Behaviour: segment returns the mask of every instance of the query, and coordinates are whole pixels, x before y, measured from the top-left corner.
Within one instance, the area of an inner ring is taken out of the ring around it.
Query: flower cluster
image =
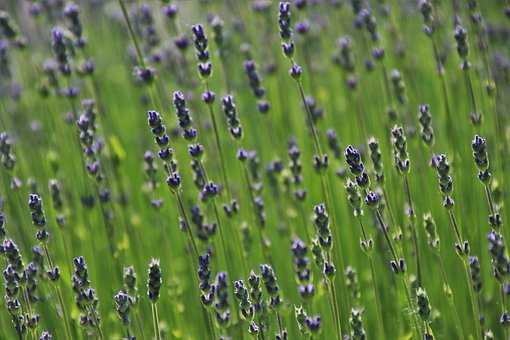
[[[189,110],[186,106],[186,101],[184,95],[181,91],[175,91],[173,94],[173,102],[178,120],[179,121],[179,125],[182,130],[182,135],[186,140],[191,141],[195,139],[198,134],[197,130],[193,127],[191,115]]]
[[[262,291],[261,282],[260,276],[255,273],[251,271],[248,279],[249,291],[249,296],[251,300],[252,304],[254,308],[254,319],[259,321],[250,323],[250,333],[256,334],[260,331],[264,331],[268,326],[268,314],[266,301],[264,300]]]
[[[43,208],[42,198],[38,194],[34,193],[29,195],[28,204],[31,214],[32,224],[38,228],[36,235],[37,240],[42,242],[46,242],[49,237],[49,233],[46,228],[46,217]]]
[[[366,337],[366,332],[363,325],[362,314],[363,314],[363,310],[354,308],[351,310],[351,314],[349,318],[349,322],[351,329],[351,338],[354,339],[365,339]]]
[[[214,306],[216,319],[221,327],[227,327],[231,319],[231,314],[229,306],[228,295],[228,278],[226,272],[218,272],[214,284],[215,299]]]
[[[266,113],[270,110],[270,105],[268,101],[264,99],[266,92],[265,88],[261,84],[262,80],[258,73],[255,61],[250,58],[244,61],[244,69],[249,81],[249,85],[251,89],[254,96],[258,99],[257,104],[258,109],[260,113]]]
[[[376,180],[379,184],[383,184],[384,182],[384,178],[382,158],[378,140],[373,137],[371,137],[368,141],[368,145],[370,153],[370,157],[372,161],[373,166]]]
[[[191,208],[191,221],[194,225],[196,229],[196,234],[201,241],[208,242],[209,238],[216,234],[217,227],[217,223],[206,223],[205,218],[203,214],[199,205],[193,205]]]
[[[160,295],[160,291],[162,283],[162,275],[160,265],[158,259],[151,259],[149,266],[148,272],[147,289],[147,295],[149,299],[152,303],[156,303],[158,300]]]
[[[391,132],[392,136],[392,141],[394,152],[394,157],[395,165],[398,171],[402,174],[407,174],[410,169],[410,162],[407,150],[407,141],[405,136],[403,126],[394,126]]]
[[[52,49],[60,72],[64,75],[68,76],[71,72],[71,68],[69,63],[68,50],[66,38],[63,29],[59,27],[54,27],[51,31],[52,45]]]
[[[1,132],[0,135],[0,160],[3,166],[8,170],[12,170],[14,167],[16,163],[16,158],[13,153],[12,150],[12,141],[9,135],[5,132]]]
[[[350,171],[353,176],[355,176],[355,180],[358,186],[363,190],[367,189],[369,187],[370,183],[369,177],[366,171],[365,172],[365,167],[362,161],[360,152],[351,145],[347,145],[344,155]]]
[[[148,124],[154,136],[155,141],[159,148],[158,153],[159,158],[164,162],[164,166],[168,176],[166,181],[171,190],[175,191],[180,188],[181,182],[181,178],[177,168],[177,162],[173,159],[174,150],[169,146],[170,142],[170,138],[166,132],[166,128],[159,113],[155,111],[148,111],[147,115],[148,117]]]
[[[454,200],[451,196],[453,189],[453,179],[450,173],[450,166],[446,154],[440,154],[438,155],[434,155],[432,159],[432,165],[436,170],[438,178],[439,186],[440,190],[443,195],[443,206],[448,209],[452,208],[454,204]]]
[[[459,56],[465,63],[469,52],[469,48],[467,36],[467,31],[463,26],[459,25],[458,24],[455,28],[454,33],[454,37],[456,41],[457,47],[457,51],[459,55]]]
[[[281,306],[282,302],[282,298],[281,298],[279,285],[278,285],[276,276],[271,266],[267,264],[261,264],[260,268],[262,280],[267,291],[270,297],[269,302],[269,306],[275,309],[277,309]]]
[[[199,288],[201,292],[201,302],[206,306],[210,306],[212,303],[215,295],[215,291],[214,287],[211,283],[210,256],[211,256],[209,252],[207,252],[202,255],[199,255],[198,262],[198,270]]]
[[[205,34],[204,27],[200,24],[192,26],[193,38],[196,51],[196,56],[199,62],[198,66],[198,70],[201,77],[205,79],[211,76],[212,72],[212,65],[210,61],[210,57],[208,49],[208,40]]]
[[[314,206],[314,214],[313,221],[316,228],[317,234],[317,243],[319,247],[321,255],[318,256],[322,259],[323,265],[322,269],[323,273],[326,277],[332,277],[336,274],[336,269],[334,263],[330,259],[330,253],[332,248],[333,242],[331,231],[329,223],[329,216],[326,210],[326,206],[322,203]]]
[[[434,143],[434,133],[432,125],[432,117],[430,113],[430,108],[428,104],[424,104],[419,106],[418,118],[420,125],[420,135],[424,143],[428,146],[432,146]]]
[[[294,187],[294,197],[299,201],[304,201],[306,197],[306,190],[300,187],[303,182],[302,169],[302,164],[300,160],[301,152],[295,140],[291,140],[289,143],[288,151],[287,151],[290,159],[288,167],[289,167],[292,176],[292,180],[291,182]]]
[[[78,6],[74,3],[68,3],[64,10],[64,15],[68,22],[68,27],[76,39],[75,44],[78,47],[84,47],[85,43],[85,38],[82,36],[83,30],[80,18],[80,10]]]
[[[239,302],[239,306],[241,314],[244,319],[249,320],[253,317],[254,313],[254,307],[251,302],[248,289],[245,285],[244,280],[238,280],[234,282],[234,295]]]
[[[308,315],[302,306],[295,306],[294,311],[295,316],[298,324],[299,329],[304,336],[310,336],[311,334],[315,334],[319,332],[321,324],[321,319],[320,315]]]
[[[491,256],[491,261],[493,270],[493,274],[498,281],[503,282],[507,277],[510,273],[510,261],[506,253],[504,240],[502,235],[492,229],[487,235],[488,245],[489,252]]]
[[[104,144],[98,139],[96,134],[97,128],[96,123],[97,113],[95,110],[95,102],[90,99],[82,101],[83,111],[76,122],[79,133],[79,138],[86,161],[86,169],[89,174],[99,182],[103,181],[104,175],[101,166],[101,162],[99,158],[99,154]]]
[[[309,258],[307,257],[308,249],[306,245],[301,239],[296,239],[292,242],[291,249],[293,256],[293,263],[297,281],[298,283],[298,291],[301,297],[306,300],[312,298],[315,293],[315,288],[313,284],[311,275],[312,275]]]
[[[77,306],[80,311],[80,326],[90,329],[99,329],[99,327],[101,320],[98,309],[99,300],[94,289],[90,287],[90,283],[87,266],[85,260],[82,256],[80,256],[73,259],[74,269],[72,277],[72,286],[75,293],[75,301]]]
[[[226,117],[229,128],[231,134],[234,139],[241,139],[243,134],[242,126],[241,126],[233,96],[229,95],[223,97],[222,102],[223,110]]]
[[[488,183],[491,177],[491,173],[489,167],[489,161],[487,151],[487,146],[485,138],[478,135],[475,135],[473,139],[471,144],[473,153],[473,157],[476,165],[479,171],[478,176],[479,180],[483,183]]]

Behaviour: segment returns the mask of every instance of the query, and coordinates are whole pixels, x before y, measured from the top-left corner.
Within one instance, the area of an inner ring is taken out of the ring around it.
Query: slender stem
[[[393,96],[392,97],[389,83],[389,78],[386,66],[385,65],[384,60],[381,61],[382,66],[382,70],[384,83],[385,96],[386,94],[389,109],[393,109],[393,104],[392,100]]]
[[[404,186],[406,194],[409,207],[409,215],[411,226],[410,224],[412,239],[413,239],[413,243],[415,254],[417,278],[418,283],[421,287],[422,277],[421,272],[420,253],[419,249],[418,238],[415,221],[415,216],[416,218],[413,202],[411,195],[410,187],[407,173],[404,177]]]
[[[143,68],[145,68],[145,64],[142,52],[135,34],[130,21],[129,16],[125,7],[124,0],[118,0],[118,2],[121,8],[123,15],[125,21],[128,27],[129,33],[135,47],[136,52],[138,60],[138,61]]]
[[[203,313],[204,313],[205,317],[207,320],[207,322],[209,330],[209,335],[211,340],[217,339],[216,338],[216,331],[215,326],[213,321],[213,317],[211,316],[212,312],[210,314],[207,309],[203,308],[201,308]]]
[[[371,283],[374,291],[376,306],[376,316],[380,333],[384,336],[385,334],[384,324],[379,294],[377,286],[375,266],[371,252],[371,249],[364,251],[368,258],[370,266],[371,272]],[[365,228],[362,222],[360,214],[356,218],[358,221],[362,232],[363,240],[367,245],[369,241],[368,235],[365,230]]]
[[[464,339],[463,329],[461,325],[460,318],[455,304],[453,292],[451,290],[448,280],[446,272],[443,261],[438,249],[435,253],[439,262],[442,276],[443,280],[443,284],[448,291],[447,299],[449,306],[454,312],[454,317],[455,327],[458,333],[459,339]]]
[[[380,298],[379,291],[377,287],[376,273],[374,261],[372,256],[368,255],[371,272],[371,281],[373,288],[375,297],[376,307],[376,316],[379,329],[381,336],[384,338],[386,334],[384,324],[384,320],[382,311]]]
[[[134,313],[135,313],[135,317],[138,329],[139,329],[139,331],[141,339],[145,339],[142,323],[140,317],[140,316],[137,310],[135,310]]]
[[[464,242],[460,232],[459,227],[456,221],[455,215],[453,214],[452,210],[450,210],[448,211],[450,223],[454,230],[456,237],[458,245],[461,247]]]
[[[322,156],[322,152],[319,138],[317,130],[313,121],[313,116],[308,105],[307,105],[303,87],[301,81],[297,80],[296,82],[298,87],[299,93],[307,114],[307,120],[309,125],[312,132],[314,144],[315,152],[320,158]]]
[[[25,304],[26,304],[28,311],[29,318],[30,317],[34,316],[33,315],[31,308],[30,300],[28,296],[28,294],[24,286],[21,289],[22,300],[23,299]],[[30,329],[30,332],[33,339],[35,340],[37,339],[35,333],[36,330],[34,329]]]
[[[329,282],[331,283],[331,287],[332,295],[334,301],[333,306],[335,310],[336,316],[337,321],[340,333],[343,338],[341,323],[340,310],[338,303],[338,300],[337,295],[336,288],[333,282]]]
[[[469,294],[472,310],[474,322],[474,328],[476,333],[475,338],[478,339],[482,339],[483,334],[482,333],[480,322],[481,322],[480,313],[474,294],[473,283],[471,279],[467,262],[465,256],[462,260],[467,281]]]
[[[154,307],[155,321],[157,333],[157,339],[160,340],[161,340],[161,333],[159,327],[159,315],[157,305],[158,304],[154,303]]]
[[[418,326],[420,325],[417,314],[415,311],[414,305],[412,301],[407,280],[407,275],[399,275],[401,276],[401,280],[408,304],[409,307],[413,315],[412,319],[415,326],[415,330],[417,331],[420,338],[423,338],[423,333],[422,328]]]
[[[71,330],[69,320],[70,320],[68,316],[63,297],[60,287],[55,283],[54,286],[55,291],[56,291],[59,302],[62,312],[63,316],[66,335],[68,339],[72,339]],[[42,242],[43,249],[47,259],[50,269],[54,269],[54,265],[47,246],[46,242]]]
[[[64,326],[66,334],[67,339],[72,339],[72,334],[69,322],[69,318],[65,306],[63,299],[62,293],[60,287],[59,287],[55,285],[55,289],[57,293],[57,295],[62,312],[64,321]]]
[[[506,312],[505,299],[505,294],[502,286],[499,287],[500,297],[501,309],[501,313],[505,313]],[[503,326],[504,336],[505,340],[509,338],[509,334],[508,327]],[[479,307],[480,309],[480,306]]]
[[[464,72],[466,87],[467,87],[471,102],[473,113],[478,114],[482,114],[478,110],[474,92],[472,81],[469,69],[465,69]]]
[[[177,199],[181,217],[184,221],[186,225],[186,231],[188,235],[190,243],[192,246],[193,251],[196,259],[199,255],[198,247],[195,240],[194,236],[191,230],[191,225],[189,222],[180,192],[177,190],[178,191],[173,191]]]
[[[363,224],[360,216],[359,215],[355,217],[358,221],[360,226],[360,228],[362,232],[363,240],[366,242],[368,242],[368,234],[366,232],[365,228]]]
[[[230,78],[228,75],[227,69],[228,69],[226,65],[227,65],[227,61],[223,50],[220,49],[219,52],[219,57],[222,71],[226,89],[229,94],[231,93],[232,89]]]
[[[135,47],[136,55],[137,55],[138,63],[143,67],[141,68],[146,69],[146,66],[141,48],[140,49],[139,43],[132,26],[129,16],[125,7],[124,0],[117,0],[121,8],[125,22],[127,24],[130,37]],[[149,95],[151,99],[152,104],[155,105],[155,102],[152,84],[149,87]],[[161,100],[159,97],[160,105],[161,107]]]
[[[302,202],[298,201],[299,202],[296,202],[298,206],[298,210],[299,210],[302,221],[302,227],[303,227],[307,242],[307,243],[311,244],[312,238],[311,238],[308,226],[307,219],[303,206]]]
[[[223,227],[220,221],[219,214],[216,202],[214,200],[212,201],[213,209],[214,213],[217,221],[221,244],[225,261],[225,262],[230,273],[234,274],[233,267],[233,266],[231,262],[231,257],[228,251],[229,248],[227,246],[224,235]]]
[[[493,202],[491,193],[488,184],[484,184],[484,187],[487,201],[489,206],[490,212],[492,216],[495,216],[496,212],[496,210]]]
[[[257,227],[261,249],[264,261],[272,265],[272,259],[270,255],[266,251],[265,239],[263,231],[263,225],[259,222],[255,212],[255,197],[253,193],[253,188],[247,166],[243,161],[243,172],[246,183],[248,187],[248,192],[250,196],[250,202],[252,206],[252,212],[254,223],[257,224]]]
[[[276,311],[276,314],[278,325],[280,336],[283,337],[283,332],[284,330],[281,318],[279,311]]]
[[[361,134],[364,141],[368,141],[368,137],[367,128],[365,123],[366,119],[365,116],[365,112],[362,106],[362,100],[360,100],[360,97],[359,92],[356,88],[352,89],[348,88],[346,90],[348,100],[356,105],[357,114],[355,115],[357,120],[358,125],[361,130]],[[354,93],[354,99],[352,94],[352,93]],[[344,81],[347,82],[347,80]]]
[[[157,340],[161,340],[160,339],[159,327],[156,319],[155,308],[155,303],[152,303],[151,301],[151,312],[153,323],[153,328],[154,334]]]
[[[414,305],[412,301],[408,287],[407,279],[407,275],[404,273],[397,273],[401,278],[407,301],[408,307],[411,311],[412,315],[412,319],[415,326],[416,331],[420,334],[422,329],[419,326],[419,321],[417,320],[417,316],[414,312]],[[385,223],[379,210],[380,209],[376,209],[376,215],[377,219],[380,224],[383,231],[383,234],[389,247],[394,260],[397,265],[398,263],[398,257],[392,242],[388,234],[388,228]]]
[[[99,320],[96,315],[96,311],[92,310],[90,306],[88,306],[87,308],[86,306],[87,314],[92,316],[92,321],[98,333],[100,339],[102,340],[104,339],[104,335],[100,324]]]
[[[459,253],[458,254],[462,261],[465,273],[468,286],[470,300],[473,316],[476,321],[474,326],[476,334],[475,337],[477,339],[481,339],[482,333],[480,326],[480,315],[474,295],[473,288],[473,282],[470,276],[467,260],[466,256]],[[464,242],[458,225],[454,214],[452,210],[448,210],[450,224],[454,230],[456,237],[458,246],[462,247]]]
[[[341,340],[342,338],[342,329],[340,324],[339,319],[337,316],[335,305],[336,301],[333,294],[330,284],[332,285],[332,284],[327,277],[324,277],[324,282],[328,291],[329,297],[328,301],[330,306],[332,319],[335,324],[336,336],[337,340]]]
[[[389,215],[392,225],[397,226],[396,221],[394,217],[388,196],[385,183],[383,183],[382,188],[384,199]]]
[[[99,335],[99,337],[101,340],[105,339],[101,326],[97,320],[96,319],[97,323],[97,327],[96,327],[98,331]]]
[[[444,104],[444,108],[446,115],[447,123],[450,128],[449,130],[453,133],[455,133],[454,126],[452,122],[452,117],[449,100],[448,93],[448,89],[446,81],[444,72],[444,68],[442,64],[440,59],[438,47],[433,35],[432,34],[431,39],[433,50],[434,57],[436,61],[436,66],[437,70],[440,80],[441,88]]]
[[[224,156],[219,135],[219,131],[212,104],[207,104],[209,114],[213,127],[214,134],[215,138],[215,142],[220,158],[220,163],[222,176],[226,191],[227,191],[227,196],[230,202],[232,197],[231,188],[228,180],[227,175]],[[205,82],[207,91],[209,91],[209,86],[207,82]]]
[[[114,255],[116,253],[115,238],[115,231],[113,227],[111,222],[107,219],[107,213],[105,207],[106,203],[101,200],[101,196],[100,191],[99,184],[96,180],[95,185],[97,198],[99,199],[99,206],[102,220],[105,230],[107,234],[107,239],[110,250],[110,253],[112,257],[112,261],[116,264],[119,265],[118,261]]]
[[[389,248],[394,261],[398,264],[398,257],[390,237],[388,233],[388,229],[382,218],[381,214],[379,210],[380,209],[376,209],[376,217],[380,225],[387,244]]]

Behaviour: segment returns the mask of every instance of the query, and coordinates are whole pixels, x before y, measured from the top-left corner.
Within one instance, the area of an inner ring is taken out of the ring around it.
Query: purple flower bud
[[[204,63],[200,63],[198,64],[198,68],[199,72],[202,77],[207,78],[211,75],[212,71],[212,65],[210,62],[206,62]]]
[[[174,43],[176,47],[180,50],[186,50],[189,45],[189,39],[185,36],[180,36],[176,38],[175,37]]]
[[[310,29],[310,24],[308,21],[304,21],[302,22],[298,22],[295,27],[296,27],[296,30],[299,34],[304,35],[308,33]]]
[[[166,6],[165,5],[162,9],[162,12],[166,17],[173,20],[178,12],[178,8],[176,4],[171,4]]]
[[[301,77],[302,72],[302,68],[297,64],[293,64],[289,71],[289,73],[291,76],[293,78],[297,80]]]
[[[215,93],[209,90],[206,90],[202,95],[202,99],[206,104],[210,104],[214,103],[215,99]]]

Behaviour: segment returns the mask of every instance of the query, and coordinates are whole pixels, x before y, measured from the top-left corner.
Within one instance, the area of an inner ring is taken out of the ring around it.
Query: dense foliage
[[[510,258],[504,241],[508,240],[510,132],[510,4],[502,0],[294,0],[288,3],[265,0],[191,0],[185,1],[85,0],[73,3],[62,0],[7,0],[0,2],[0,257],[3,303],[0,309],[0,339],[267,339],[510,339]]]

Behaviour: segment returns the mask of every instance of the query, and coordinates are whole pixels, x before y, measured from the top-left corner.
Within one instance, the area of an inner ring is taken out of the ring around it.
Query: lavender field
[[[0,0],[0,302],[0,340],[97,339],[256,339],[393,340],[426,339],[510,339],[510,254],[506,246],[510,236],[510,1],[497,0],[183,0]]]

